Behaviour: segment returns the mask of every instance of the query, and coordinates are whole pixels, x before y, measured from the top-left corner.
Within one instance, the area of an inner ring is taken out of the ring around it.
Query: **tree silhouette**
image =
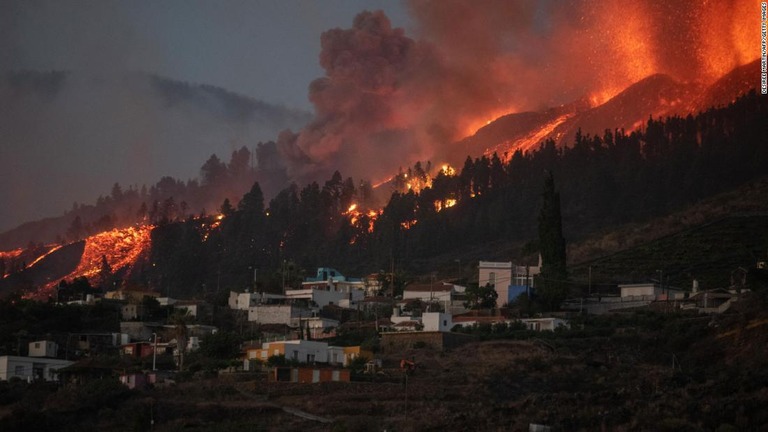
[[[549,172],[545,178],[544,189],[542,195],[542,204],[538,220],[539,241],[542,265],[539,281],[537,285],[539,297],[546,307],[550,309],[557,309],[567,294],[567,287],[565,283],[567,276],[565,240],[562,233],[562,220],[560,208],[560,195],[555,189],[553,174]]]

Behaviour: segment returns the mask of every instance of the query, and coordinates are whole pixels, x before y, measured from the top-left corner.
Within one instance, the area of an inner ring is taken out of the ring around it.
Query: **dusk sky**
[[[381,0],[287,0],[225,0],[221,1],[177,0],[150,1],[142,0],[2,0],[0,4],[0,70],[65,70],[94,72],[143,71],[183,81],[214,85],[271,103],[309,110],[307,87],[312,80],[323,74],[318,61],[321,33],[335,27],[348,27],[356,14],[364,10],[383,9],[395,26],[408,26],[407,16],[401,2]]]

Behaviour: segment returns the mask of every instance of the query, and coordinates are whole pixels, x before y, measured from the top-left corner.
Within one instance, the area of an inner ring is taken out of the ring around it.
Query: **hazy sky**
[[[357,14],[364,10],[383,9],[397,27],[407,25],[405,9],[400,2],[377,0],[161,0],[0,0],[0,73],[20,71],[71,71],[71,78],[54,99],[41,99],[28,91],[22,95],[0,87],[0,232],[27,221],[63,214],[75,202],[90,204],[100,195],[108,194],[114,182],[126,185],[152,185],[165,175],[186,180],[197,176],[199,168],[213,152],[227,161],[232,150],[247,144],[251,149],[258,141],[275,139],[282,125],[232,121],[217,111],[216,100],[194,106],[181,104],[167,110],[145,81],[119,81],[126,71],[144,72],[191,83],[212,85],[268,103],[311,112],[307,89],[311,81],[324,75],[319,63],[321,33],[332,28],[348,28]],[[293,122],[290,126],[294,130],[304,125]]]
[[[169,0],[157,1],[135,0],[0,0],[0,70],[30,69],[35,70],[110,71],[139,70],[190,82],[216,85],[245,95],[294,108],[311,109],[307,97],[307,85],[322,74],[318,61],[321,32],[336,27],[349,27],[355,15],[363,10],[383,9],[396,26],[407,26],[407,17],[400,2],[380,0]]]

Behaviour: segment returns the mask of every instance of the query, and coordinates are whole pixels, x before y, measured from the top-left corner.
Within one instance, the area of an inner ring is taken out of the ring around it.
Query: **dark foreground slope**
[[[274,431],[473,430],[527,430],[530,423],[551,425],[552,430],[587,431],[599,430],[636,431],[763,430],[768,426],[768,416],[762,408],[768,400],[764,385],[768,377],[768,318],[765,295],[759,292],[744,299],[727,314],[715,317],[694,315],[666,315],[649,311],[623,315],[573,319],[573,330],[551,334],[499,329],[487,332],[485,339],[442,354],[427,347],[383,355],[387,376],[376,382],[309,384],[266,383],[256,377],[230,375],[216,379],[192,380],[165,388],[136,393],[104,380],[78,387],[49,388],[18,383],[0,383],[0,430],[43,430],[54,425],[57,430],[149,430],[154,419],[154,431],[194,430],[205,431],[254,430]],[[407,382],[396,364],[403,358],[413,358],[419,366]]]

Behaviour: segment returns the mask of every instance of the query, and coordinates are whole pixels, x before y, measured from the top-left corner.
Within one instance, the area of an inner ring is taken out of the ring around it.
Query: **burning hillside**
[[[747,6],[749,2],[729,1],[694,3],[684,1],[594,2],[470,2],[450,0],[438,2],[409,2],[409,9],[415,21],[415,37],[406,36],[404,29],[393,28],[383,12],[364,12],[356,17],[351,29],[334,29],[322,34],[320,61],[327,74],[311,84],[309,97],[315,108],[315,119],[300,132],[282,134],[278,146],[291,175],[300,180],[318,180],[337,168],[355,177],[386,178],[406,161],[443,160],[456,164],[469,152],[529,149],[548,137],[567,144],[579,126],[597,134],[608,128],[632,128],[652,115],[687,114],[695,105],[695,94],[731,70],[754,59],[759,51],[758,39],[750,35],[749,28],[758,28],[758,12]],[[464,147],[459,141],[508,113],[541,112],[545,115],[481,149]],[[627,88],[637,83],[656,88],[645,89],[648,100],[628,100]],[[377,160],[374,166],[364,161]],[[540,110],[555,106],[561,109]]]
[[[153,226],[144,226],[116,229],[98,234],[85,239],[85,248],[79,264],[73,272],[65,278],[67,279],[84,276],[99,282],[98,273],[103,270],[103,266],[105,259],[112,273],[130,272],[141,256],[148,253],[150,246],[150,236]]]
[[[552,139],[561,147],[572,145],[576,133],[580,130],[583,135],[603,135],[605,130],[623,129],[628,132],[645,126],[649,118],[663,118],[676,115],[683,116],[705,110],[712,106],[724,106],[755,87],[755,77],[759,76],[759,61],[754,61],[732,71],[707,87],[700,82],[681,82],[668,75],[656,74],[635,83],[603,103],[595,106],[589,100],[582,100],[556,108],[541,111],[507,115],[478,130],[474,135],[463,140],[459,144],[469,153],[496,154],[509,156],[517,150],[528,151],[535,149],[545,140]]]
[[[23,268],[7,275],[2,281],[8,286],[0,286],[0,292],[5,288],[16,289],[21,288],[25,290],[25,295],[34,298],[45,298],[50,295],[61,280],[70,280],[80,277],[86,277],[92,285],[96,286],[102,283],[106,272],[123,277],[130,277],[134,271],[136,264],[147,257],[150,247],[150,236],[153,226],[146,225],[106,231],[89,237],[84,240],[64,245],[52,245]],[[18,251],[4,252],[2,256],[11,255],[21,255]]]

